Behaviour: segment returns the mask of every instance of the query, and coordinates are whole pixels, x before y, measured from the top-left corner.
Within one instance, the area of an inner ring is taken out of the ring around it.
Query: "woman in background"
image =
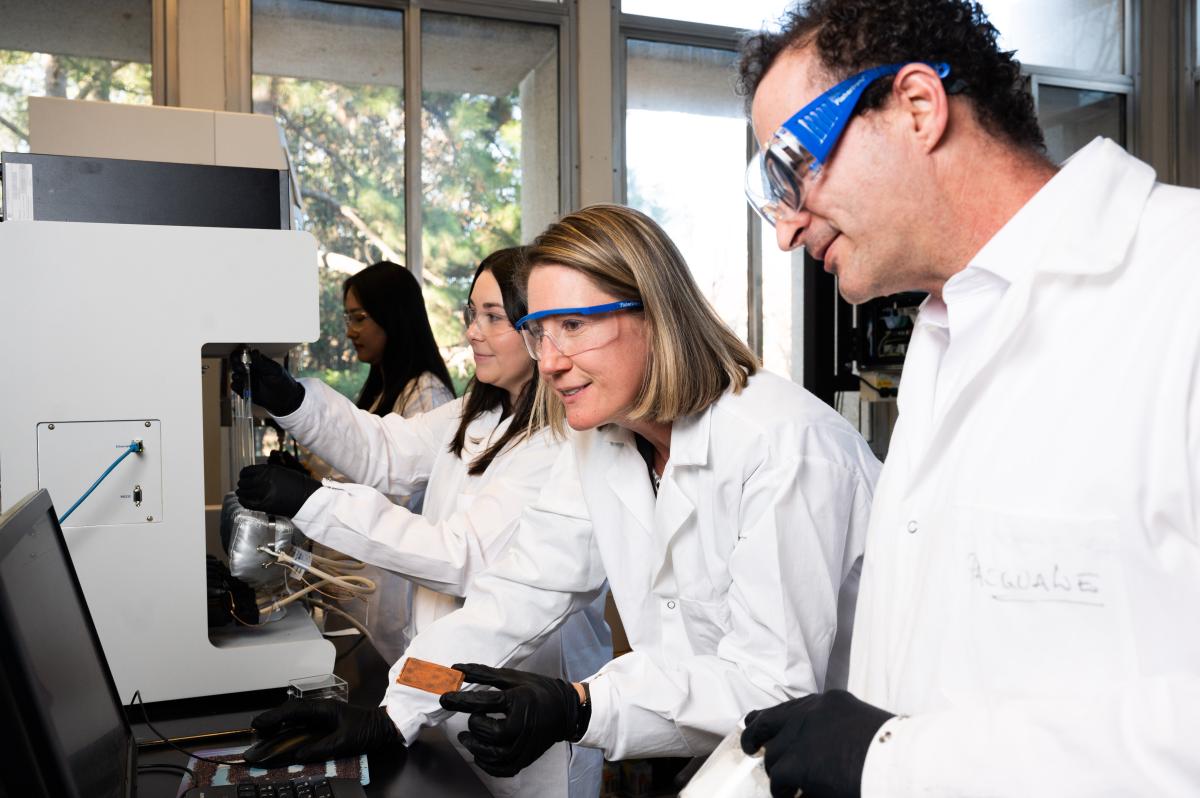
[[[371,367],[356,404],[361,408],[381,416],[393,411],[405,417],[428,411],[454,398],[453,383],[439,352],[428,319],[420,286],[415,276],[405,268],[384,260],[369,266],[346,280],[344,286],[344,314],[347,336],[354,344],[359,360]]]
[[[452,381],[440,354],[428,318],[419,281],[408,269],[387,260],[370,265],[347,279],[343,288],[344,317],[347,337],[353,343],[359,360],[369,365],[369,373],[356,402],[358,407],[381,417],[394,412],[407,419],[432,410],[455,399]],[[411,607],[412,583],[388,570],[369,565],[361,574],[375,581],[377,588],[363,604],[355,603],[351,610],[369,629],[381,653],[391,661],[402,654]],[[390,499],[415,513],[422,510],[424,489]],[[318,476],[344,477],[314,457],[309,464]]]

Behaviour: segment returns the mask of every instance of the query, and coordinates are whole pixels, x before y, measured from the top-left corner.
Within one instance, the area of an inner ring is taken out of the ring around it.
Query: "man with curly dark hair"
[[[965,0],[810,0],[786,16],[782,30],[754,35],[744,46],[739,71],[760,151],[747,170],[747,194],[786,251],[803,247],[838,277],[840,293],[853,303],[902,291],[927,290],[902,374],[898,422],[874,500],[853,637],[849,690],[806,696],[748,716],[742,743],[748,753],[763,748],[774,796],[967,796],[1200,794],[1200,756],[1186,731],[1200,713],[1200,281],[1200,192],[1158,184],[1152,169],[1106,139],[1096,139],[1059,168],[1046,159],[1031,100],[1012,53],[1004,52],[979,4]]]

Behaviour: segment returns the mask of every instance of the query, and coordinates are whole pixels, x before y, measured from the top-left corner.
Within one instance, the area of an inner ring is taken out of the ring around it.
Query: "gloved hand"
[[[556,742],[580,739],[590,716],[590,707],[585,710],[573,685],[563,680],[514,669],[494,668],[477,664],[454,664],[453,668],[464,673],[466,682],[496,686],[498,691],[461,691],[445,693],[440,698],[441,706],[447,710],[471,713],[467,731],[461,732],[457,738],[475,757],[475,763],[485,772],[498,777],[511,777],[536,760]],[[501,718],[488,717],[499,713]]]
[[[311,476],[311,472],[295,455],[285,450],[277,449],[271,451],[268,457],[268,463],[274,465],[284,467],[303,474],[307,476]]]
[[[742,748],[749,755],[765,746],[764,764],[770,780],[772,796],[791,798],[800,790],[806,798],[859,798],[864,764],[868,749],[876,733],[893,714],[863,702],[844,690],[833,690],[791,700],[769,709],[749,713],[745,718],[746,728],[741,737]]]
[[[244,508],[292,518],[315,491],[321,487],[321,483],[307,475],[283,466],[267,464],[255,464],[243,468],[239,475],[236,493],[239,502]]]
[[[250,350],[251,361],[249,371],[252,401],[275,416],[286,416],[299,408],[305,394],[304,388],[294,379],[282,365],[254,349]],[[230,357],[231,379],[232,390],[240,395],[245,387],[246,369],[241,360],[242,349],[238,348]]]
[[[251,725],[260,738],[266,739],[291,730],[310,734],[312,739],[294,750],[292,758],[295,763],[321,762],[342,757],[374,752],[403,741],[402,737],[383,707],[364,708],[329,699],[290,699],[280,706],[260,714],[251,721]],[[260,760],[263,752],[256,751],[257,744],[246,750],[245,760],[252,764]]]

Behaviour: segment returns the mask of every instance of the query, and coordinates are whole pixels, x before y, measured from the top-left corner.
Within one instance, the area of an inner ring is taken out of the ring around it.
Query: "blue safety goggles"
[[[817,178],[853,115],[864,90],[878,78],[895,74],[908,64],[899,63],[874,67],[843,80],[810,102],[782,124],[765,147],[760,150],[749,163],[746,171],[745,188],[749,202],[765,221],[774,226],[781,212],[798,212],[804,205],[806,183]],[[927,63],[942,78],[947,77],[951,69],[947,63]]]
[[[625,300],[595,306],[549,309],[529,314],[519,319],[515,326],[520,332],[530,355],[534,360],[540,360],[543,340],[550,340],[557,350],[567,357],[605,345],[613,340],[618,333],[613,314],[620,311],[641,309],[644,303],[633,300]],[[544,320],[553,317],[549,322]]]

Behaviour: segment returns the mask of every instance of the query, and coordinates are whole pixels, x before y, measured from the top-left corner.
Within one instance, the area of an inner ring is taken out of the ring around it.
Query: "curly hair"
[[[1044,138],[1037,121],[1035,107],[1013,52],[1000,50],[997,45],[998,31],[993,27],[979,3],[968,0],[809,0],[787,12],[779,32],[761,31],[744,39],[738,61],[738,91],[746,97],[747,110],[761,80],[781,53],[814,44],[822,64],[834,82],[877,65],[918,61],[949,63],[948,90],[970,98],[978,121],[987,132],[1020,148],[1044,152]],[[867,111],[881,107],[891,92],[893,77],[877,79],[864,93],[857,110]]]

